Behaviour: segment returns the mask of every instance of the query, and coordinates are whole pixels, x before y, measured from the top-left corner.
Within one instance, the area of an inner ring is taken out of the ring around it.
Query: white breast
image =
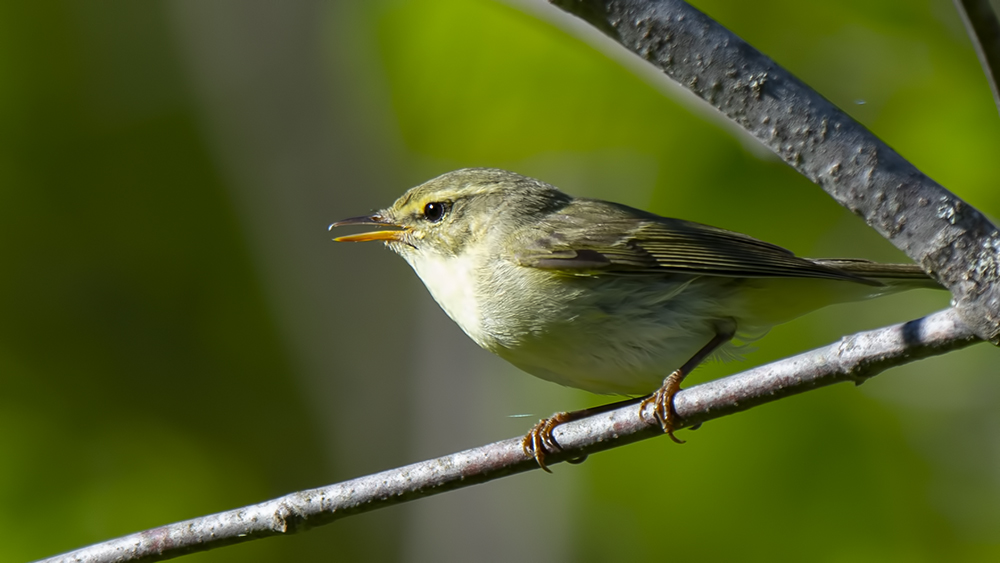
[[[435,300],[449,316],[454,321],[478,344],[483,345],[480,315],[480,308],[475,291],[477,266],[471,258],[445,257],[433,254],[409,253],[404,256],[421,279]]]

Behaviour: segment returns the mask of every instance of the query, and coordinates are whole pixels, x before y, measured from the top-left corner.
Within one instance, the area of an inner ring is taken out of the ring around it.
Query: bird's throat
[[[444,256],[419,252],[406,252],[403,256],[421,279],[433,297],[446,313],[480,346],[485,346],[480,313],[480,307],[475,289],[478,285],[477,274],[479,266],[473,258],[461,256]]]

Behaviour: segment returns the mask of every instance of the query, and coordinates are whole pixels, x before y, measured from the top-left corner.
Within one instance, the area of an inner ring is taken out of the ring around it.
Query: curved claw
[[[522,438],[522,449],[526,455],[534,457],[540,468],[547,472],[552,473],[544,461],[546,454],[558,452],[562,449],[553,437],[552,432],[557,425],[573,419],[568,412],[560,412],[541,420]]]
[[[651,424],[659,424],[663,431],[668,434],[675,443],[685,443],[685,441],[676,437],[674,433],[677,415],[673,405],[674,396],[680,391],[680,383],[683,378],[682,370],[677,370],[667,377],[662,387],[641,402],[639,406],[641,417]],[[645,416],[646,408],[652,404],[652,422]]]

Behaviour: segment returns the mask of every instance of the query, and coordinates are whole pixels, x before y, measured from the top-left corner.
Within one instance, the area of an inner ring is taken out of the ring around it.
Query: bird
[[[644,420],[657,425],[675,441],[676,415],[672,401],[685,377],[708,357],[738,358],[745,343],[761,338],[770,328],[829,304],[854,301],[914,288],[941,288],[921,268],[911,264],[885,264],[859,259],[810,259],[744,234],[699,223],[659,215],[609,201],[571,196],[543,181],[495,168],[467,168],[449,172],[408,190],[391,205],[372,214],[336,221],[329,229],[353,225],[376,226],[378,230],[336,237],[337,242],[381,241],[410,265],[441,308],[475,343],[530,374],[555,383],[596,393],[631,396]],[[540,421],[522,439],[522,450],[548,472],[545,455],[561,449],[551,433],[557,425],[590,414],[594,409],[558,413]]]

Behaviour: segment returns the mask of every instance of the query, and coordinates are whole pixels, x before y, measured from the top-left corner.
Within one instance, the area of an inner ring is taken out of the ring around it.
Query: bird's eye
[[[439,222],[444,216],[448,210],[450,204],[443,202],[433,202],[425,205],[423,212],[423,217],[427,220],[433,223]]]

